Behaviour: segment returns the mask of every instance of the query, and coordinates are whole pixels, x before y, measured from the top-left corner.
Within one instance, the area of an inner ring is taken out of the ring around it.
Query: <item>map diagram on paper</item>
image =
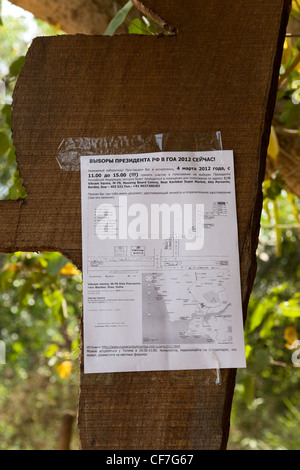
[[[187,271],[178,275],[175,270],[165,273],[143,274],[142,297],[143,323],[143,344],[232,344],[232,321],[231,304],[226,298],[226,284],[228,280],[228,272],[226,267],[211,264],[209,270],[197,271]]]
[[[143,271],[141,275],[142,291],[142,318],[143,344],[232,344],[232,317],[230,300],[227,299],[230,276],[229,261],[228,257],[210,256],[204,256],[188,253],[184,248],[185,240],[177,240],[172,237],[162,243],[158,240],[149,244],[145,239],[143,245],[124,246],[112,244],[105,257],[90,258],[90,270],[99,271],[106,269],[122,271],[131,270],[138,267]]]

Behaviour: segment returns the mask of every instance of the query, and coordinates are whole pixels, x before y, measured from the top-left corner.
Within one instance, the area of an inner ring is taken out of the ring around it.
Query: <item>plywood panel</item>
[[[275,99],[281,55],[290,4],[290,0],[188,0],[146,0],[147,12],[157,12],[176,34],[169,37],[133,36],[109,37],[76,35],[34,39],[14,93],[13,118],[13,135],[20,173],[28,194],[26,201],[20,205],[1,203],[0,218],[6,221],[0,228],[0,249],[4,251],[25,250],[57,250],[66,255],[81,268],[80,173],[61,171],[56,160],[58,146],[66,137],[95,137],[111,135],[221,131],[224,149],[234,149],[235,161],[241,276],[244,316],[256,269],[255,256],[261,209],[261,185],[264,174],[266,152]],[[225,449],[228,434],[230,409],[235,377],[235,370],[223,370],[221,387],[215,385],[215,371],[195,371],[81,375],[79,425],[82,449]]]

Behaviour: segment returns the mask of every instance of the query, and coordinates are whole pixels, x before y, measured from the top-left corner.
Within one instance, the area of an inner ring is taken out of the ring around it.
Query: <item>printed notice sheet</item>
[[[167,152],[147,154],[81,157],[83,278],[84,350],[84,372],[91,373],[161,370],[215,369],[217,363],[220,368],[237,368],[246,366],[242,315],[233,151],[214,151],[210,152]]]

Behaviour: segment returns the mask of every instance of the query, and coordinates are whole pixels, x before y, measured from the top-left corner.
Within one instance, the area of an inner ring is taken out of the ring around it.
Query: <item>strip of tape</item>
[[[62,171],[80,171],[80,156],[105,155],[118,155],[146,153],[169,151],[215,151],[223,150],[221,134],[218,130],[217,132],[201,133],[180,133],[176,134],[168,133],[162,133],[150,135],[137,135],[90,137],[72,137],[64,139],[59,146],[56,159]]]

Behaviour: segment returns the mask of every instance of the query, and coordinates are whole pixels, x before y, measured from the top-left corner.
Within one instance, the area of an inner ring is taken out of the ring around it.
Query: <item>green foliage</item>
[[[133,4],[131,0],[129,0],[124,6],[123,8],[119,10],[119,11],[111,21],[106,30],[103,35],[106,35],[111,36],[115,34],[116,30],[123,24],[126,18],[133,6]]]
[[[17,167],[15,155],[15,149],[13,145],[11,133],[11,105],[5,104],[0,110],[0,199],[16,199],[23,198],[27,195],[23,186]]]
[[[6,429],[0,444],[0,449],[46,449],[50,446],[54,449],[57,444],[58,433],[57,422],[59,423],[64,408],[76,410],[77,403],[79,340],[79,324],[81,313],[82,291],[81,274],[59,253],[15,253],[11,255],[0,255],[0,284],[2,295],[0,301],[1,318],[0,323],[0,337],[6,346],[6,367],[0,366],[0,402],[4,411],[0,416],[0,429]],[[42,419],[46,419],[53,433],[44,431]],[[21,395],[22,401],[15,394],[17,389]],[[31,431],[28,433],[28,420]],[[5,427],[10,423],[9,430]]]
[[[300,317],[300,292],[296,292],[291,298],[280,303],[279,306],[280,313],[285,316],[291,318],[295,318]]]
[[[18,21],[10,17],[5,17],[0,30],[1,37],[0,46],[0,79],[5,83],[6,98],[5,103],[0,103],[0,199],[8,199],[12,200],[26,197],[26,192],[24,188],[17,168],[13,143],[11,133],[11,111],[12,95],[15,84],[25,62],[25,55],[28,49],[31,40],[28,36],[28,26],[24,19],[19,18]],[[54,35],[64,34],[59,25],[51,26],[39,20],[36,20],[36,36],[41,35]]]
[[[161,28],[158,24],[143,16],[142,19],[137,18],[133,19],[128,28],[129,35],[130,34],[153,35],[157,35],[162,33],[162,29]]]
[[[282,252],[280,258],[276,254],[276,237],[272,228],[262,228],[258,253],[258,271],[248,309],[248,317],[245,328],[245,334],[247,358],[247,369],[238,371],[237,382],[232,415],[232,427],[229,447],[236,449],[275,449],[300,450],[300,434],[298,422],[294,417],[300,413],[300,394],[298,385],[300,378],[300,368],[295,366],[292,361],[292,344],[300,333],[299,317],[300,313],[299,301],[300,297],[300,244],[298,228],[288,228],[281,231]],[[291,211],[288,196],[285,191],[281,191],[278,201],[280,221],[288,223],[292,227],[296,220]],[[269,218],[264,209],[262,217],[262,227]],[[287,338],[286,333],[289,329],[293,332],[292,339]],[[299,211],[300,204],[296,200]]]
[[[300,107],[298,106],[299,100],[298,100],[300,84],[300,78],[299,53],[300,40],[294,41],[290,38],[287,38],[285,42],[284,50],[281,68],[281,73],[285,80],[283,80],[283,86],[278,90],[277,101],[282,103],[283,111],[280,117],[280,123],[288,129],[295,128],[300,129]],[[296,16],[296,10],[293,10],[292,17],[296,17],[296,21],[299,21],[299,10]],[[293,102],[293,97],[297,98],[296,103]],[[286,73],[289,74],[285,77]]]
[[[17,21],[13,18],[9,17],[4,17],[6,18],[2,18],[2,26],[0,26],[0,33],[1,37],[0,46],[0,79],[9,74],[9,68],[10,64],[20,57],[25,55],[27,51],[28,47],[28,42],[26,36],[27,30],[28,32],[28,27],[25,21],[21,19]]]
[[[9,73],[10,77],[18,77],[19,73],[20,73],[23,66],[24,66],[25,60],[25,56],[22,56],[18,58],[10,65],[9,69]]]
[[[2,0],[0,0],[0,26],[3,26],[2,13]]]
[[[269,199],[273,201],[277,199],[281,194],[282,191],[285,187],[285,183],[281,176],[279,172],[276,172],[270,179],[266,179],[263,184],[263,191],[264,197],[265,199]]]
[[[138,18],[137,18],[133,20],[129,26],[128,30],[130,34],[136,34],[147,35],[151,34],[151,33],[147,24]]]
[[[148,18],[144,16],[141,18],[135,18],[130,21],[129,18],[129,13],[131,12],[133,5],[132,1],[128,1],[125,5],[116,15],[112,20],[106,30],[104,35],[108,35],[112,36],[117,32],[118,28],[126,22],[129,23],[128,30],[128,34],[151,35],[168,34],[167,32],[163,31],[162,27],[155,22]]]
[[[288,100],[287,100],[284,107],[284,111],[281,116],[280,118],[281,122],[285,125],[285,127],[289,129],[296,125],[299,127],[300,111],[299,105],[295,105],[290,99]]]
[[[245,332],[247,368],[238,371],[232,414],[232,424],[229,445],[229,449],[258,450],[300,450],[300,433],[299,429],[300,403],[299,381],[300,377],[300,366],[292,361],[293,352],[297,351],[300,332],[300,238],[300,204],[299,199],[285,190],[285,182],[280,173],[276,172],[264,181],[263,188],[264,197],[259,246],[257,254],[258,270],[248,309]],[[300,42],[290,38],[286,38],[281,69],[280,87],[277,94],[277,108],[282,110],[279,123],[273,124],[300,131],[300,106],[297,102],[299,96],[300,74],[299,50]],[[299,23],[300,2],[294,0],[291,18]],[[276,159],[278,150],[273,143],[269,158]]]
[[[21,370],[23,365],[26,370],[35,364],[36,355],[46,350],[54,343],[58,346],[61,356],[61,348],[66,349],[65,353],[69,356],[72,352],[71,347],[74,340],[69,337],[68,328],[78,332],[78,320],[80,316],[81,296],[82,287],[80,274],[74,267],[72,276],[61,274],[63,268],[68,262],[60,253],[45,253],[41,254],[27,253],[15,253],[11,255],[1,255],[2,265],[0,272],[0,283],[2,294],[1,339],[5,341],[8,363],[18,363],[17,369]],[[15,354],[16,341],[23,345],[22,352],[26,349],[26,354]],[[13,315],[13,323],[9,315]]]
[[[25,189],[23,188],[21,179],[16,165],[15,150],[13,144],[11,132],[11,104],[5,103],[0,108],[0,199],[15,199],[24,198],[26,195]],[[3,77],[8,97],[11,97],[12,91],[16,80],[24,64],[25,58],[24,56],[20,56],[10,64],[9,71],[7,75]]]

